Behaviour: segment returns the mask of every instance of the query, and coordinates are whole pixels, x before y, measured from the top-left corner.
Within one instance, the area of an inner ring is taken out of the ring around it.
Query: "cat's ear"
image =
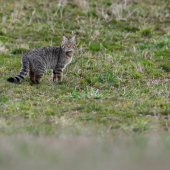
[[[64,42],[67,41],[67,38],[63,35],[62,41]]]
[[[71,39],[71,42],[72,40],[75,44],[76,42],[76,37],[74,35]]]

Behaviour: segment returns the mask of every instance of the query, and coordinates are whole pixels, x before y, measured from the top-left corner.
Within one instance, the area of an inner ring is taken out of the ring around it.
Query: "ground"
[[[109,166],[110,161],[110,156],[115,156],[115,162],[118,158],[114,151],[110,149],[112,146],[120,150],[120,154],[125,160],[127,155],[131,152],[134,142],[137,149],[138,147],[138,158],[145,155],[147,160],[147,156],[143,152],[151,148],[149,144],[152,140],[156,141],[153,147],[157,148],[161,147],[156,155],[159,156],[165,149],[169,155],[168,133],[170,124],[169,118],[170,110],[170,87],[169,83],[170,65],[170,4],[169,0],[123,0],[119,1],[99,0],[65,0],[61,1],[47,0],[1,1],[0,16],[0,127],[0,136],[2,140],[0,147],[1,152],[11,159],[11,167],[14,160],[11,155],[18,154],[17,161],[24,155],[23,159],[32,158],[29,163],[34,160],[32,153],[33,148],[37,149],[36,159],[42,163],[44,158],[39,157],[42,153],[50,156],[47,160],[51,161],[56,162],[53,156],[58,158],[62,168],[62,162],[66,155],[73,153],[76,159],[76,153],[82,152],[84,156],[79,162],[86,163],[81,161],[92,153],[90,151],[86,153],[86,147],[94,149],[93,157],[98,154],[100,154],[99,158],[93,160],[99,163],[103,158],[109,157],[105,163]],[[67,37],[71,37],[75,34],[78,47],[71,63],[65,70],[62,82],[54,84],[52,81],[52,70],[47,70],[40,84],[34,84],[30,82],[29,77],[26,77],[22,83],[12,84],[6,81],[7,78],[16,76],[19,72],[21,67],[21,58],[24,53],[30,49],[46,46],[57,46],[61,44],[63,34]],[[73,146],[68,142],[75,143],[74,149],[69,149],[67,154],[65,150],[56,148],[55,142],[64,149],[65,145]],[[0,153],[0,160],[6,169],[6,161]],[[64,152],[64,155],[53,153],[53,146],[56,152]],[[91,167],[95,168],[90,162],[92,158],[90,157],[87,161]],[[124,149],[120,148],[119,141],[123,142]],[[75,161],[74,159],[69,160],[67,156],[66,160],[71,163]],[[127,151],[124,157],[123,156],[123,150]],[[41,154],[40,149],[46,147]],[[84,149],[84,142],[85,140],[87,145]],[[117,140],[111,144],[107,141],[113,141]],[[7,152],[3,148],[10,148]],[[153,161],[158,162],[151,155]],[[129,150],[124,148],[130,145]],[[142,152],[139,148],[145,148]],[[77,166],[72,169],[80,169]],[[105,151],[102,150],[108,145]],[[52,148],[48,148],[50,143]],[[30,143],[33,140],[35,144]],[[125,139],[121,139],[123,135]],[[22,150],[21,154],[18,150]],[[106,151],[110,150],[110,154]],[[63,168],[68,169],[69,166]]]

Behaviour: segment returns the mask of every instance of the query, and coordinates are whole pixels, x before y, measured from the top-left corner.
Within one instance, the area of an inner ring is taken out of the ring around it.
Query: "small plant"
[[[141,35],[146,37],[150,37],[152,34],[152,29],[150,28],[146,29],[145,29],[141,31]]]
[[[92,87],[90,90],[86,89],[84,91],[80,92],[76,91],[72,93],[70,97],[73,98],[82,98],[91,99],[89,98],[95,99],[99,99],[105,97],[101,94],[100,94],[98,89],[96,90],[95,91]]]
[[[18,48],[19,49],[14,49],[12,50],[12,54],[23,54],[28,51],[28,49]]]

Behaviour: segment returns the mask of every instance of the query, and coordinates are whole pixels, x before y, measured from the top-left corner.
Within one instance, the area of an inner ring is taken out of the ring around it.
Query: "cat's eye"
[[[65,45],[61,45],[62,48],[65,48]]]

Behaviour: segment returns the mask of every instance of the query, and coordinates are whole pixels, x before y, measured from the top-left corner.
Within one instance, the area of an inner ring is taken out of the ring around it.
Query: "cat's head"
[[[69,39],[64,36],[63,35],[63,40],[61,46],[62,50],[66,52],[74,52],[75,51],[77,46],[76,45],[76,40],[75,36]]]

